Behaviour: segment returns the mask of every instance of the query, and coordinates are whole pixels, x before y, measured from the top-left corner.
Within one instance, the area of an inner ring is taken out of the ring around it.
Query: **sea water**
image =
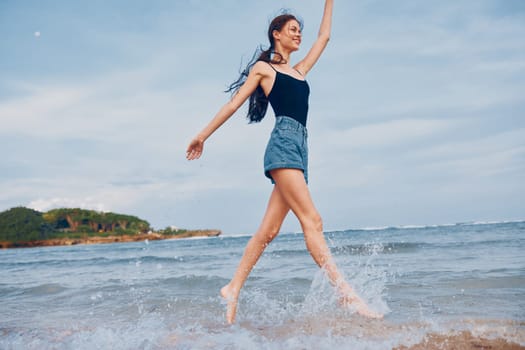
[[[386,314],[383,320],[364,319],[349,308],[341,307],[323,271],[316,266],[305,247],[303,233],[282,233],[270,244],[252,272],[241,292],[236,323],[231,327],[225,323],[225,306],[219,295],[219,289],[230,281],[250,236],[223,236],[201,239],[183,239],[142,242],[0,250],[0,349],[388,349],[416,344],[429,334],[455,334],[464,330],[481,337],[502,339],[525,346],[525,222],[471,223],[437,226],[358,229],[324,233],[340,271],[374,310]]]

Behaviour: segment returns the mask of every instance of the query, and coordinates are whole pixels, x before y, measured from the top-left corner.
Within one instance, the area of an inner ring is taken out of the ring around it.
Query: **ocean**
[[[324,233],[339,268],[362,297],[368,301],[373,309],[385,313],[383,320],[366,319],[354,313],[352,309],[340,307],[323,271],[316,266],[306,249],[302,233],[282,233],[270,244],[254,269],[241,292],[236,323],[230,327],[225,321],[225,306],[218,291],[232,276],[250,236],[221,236],[213,238],[189,239],[0,250],[0,349],[391,349],[395,348],[448,349],[459,348],[462,341],[480,349],[483,343],[498,344],[491,348],[523,348],[525,344],[525,221],[496,223],[467,223],[418,227],[397,227],[348,230]]]

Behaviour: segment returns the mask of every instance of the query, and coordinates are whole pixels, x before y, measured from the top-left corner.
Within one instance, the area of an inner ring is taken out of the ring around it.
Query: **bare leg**
[[[283,221],[289,211],[289,207],[275,186],[271,195],[264,218],[258,230],[249,241],[245,249],[244,254],[232,279],[228,284],[221,289],[221,296],[227,300],[227,306],[226,319],[229,324],[234,323],[238,298],[240,291],[253,267],[256,263],[266,247],[278,234]]]
[[[369,317],[382,317],[382,315],[375,313],[369,309],[365,302],[359,297],[348,283],[344,279],[341,273],[339,272],[324,238],[323,231],[322,220],[313,203],[308,188],[301,170],[295,169],[276,169],[270,172],[276,183],[277,188],[287,204],[298,218],[304,233],[306,246],[314,260],[319,266],[325,269],[330,281],[337,289],[341,297],[342,303],[354,305],[359,314]]]

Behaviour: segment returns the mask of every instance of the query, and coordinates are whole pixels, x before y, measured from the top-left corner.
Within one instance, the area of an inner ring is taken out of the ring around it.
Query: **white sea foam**
[[[430,228],[451,227],[461,225],[491,225],[504,224],[521,223],[525,223],[525,220],[519,220],[497,221],[475,221],[469,222],[447,223],[436,224],[418,225],[411,224],[392,226],[375,226],[347,229],[330,231],[332,232],[355,231],[380,231],[394,229],[423,229]]]

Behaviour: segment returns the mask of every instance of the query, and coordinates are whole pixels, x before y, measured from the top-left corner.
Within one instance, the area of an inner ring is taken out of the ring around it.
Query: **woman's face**
[[[302,35],[300,24],[296,20],[292,19],[287,22],[283,27],[279,33],[279,38],[282,46],[288,48],[292,51],[297,51],[299,48],[301,43]]]

